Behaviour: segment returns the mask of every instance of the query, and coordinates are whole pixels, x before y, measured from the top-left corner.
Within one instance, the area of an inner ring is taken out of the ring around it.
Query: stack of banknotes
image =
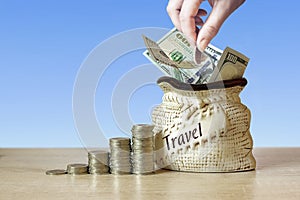
[[[201,52],[185,38],[183,34],[175,28],[174,28],[157,42],[153,41],[145,36],[143,38],[147,49],[144,53],[145,56],[167,75],[175,78],[182,82],[192,84],[204,84],[217,81],[242,78],[249,61],[249,58],[235,50],[228,47],[223,51],[213,45],[209,44],[205,51]]]

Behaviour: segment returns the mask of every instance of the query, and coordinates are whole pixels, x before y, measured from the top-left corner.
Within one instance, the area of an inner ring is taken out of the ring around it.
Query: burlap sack
[[[175,79],[168,77],[163,77],[158,80],[158,84],[164,92],[162,102],[159,106],[155,107],[152,113],[152,121],[155,126],[154,130],[155,136],[155,158],[157,167],[180,171],[199,172],[222,172],[245,171],[255,169],[256,163],[252,153],[253,143],[249,130],[250,126],[250,112],[248,108],[242,104],[239,95],[247,83],[247,79],[239,79],[212,83],[204,85],[191,85],[179,82]]]

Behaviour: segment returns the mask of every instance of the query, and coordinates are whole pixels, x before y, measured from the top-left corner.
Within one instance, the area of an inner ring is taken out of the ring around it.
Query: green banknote
[[[181,32],[174,28],[157,42],[155,42],[145,36],[143,38],[147,49],[144,53],[145,56],[166,74],[183,82],[193,84],[203,84],[220,80],[227,80],[242,77],[249,60],[249,59],[240,53],[228,47],[223,51],[211,44],[210,43],[203,53],[198,51],[196,47],[190,44]]]

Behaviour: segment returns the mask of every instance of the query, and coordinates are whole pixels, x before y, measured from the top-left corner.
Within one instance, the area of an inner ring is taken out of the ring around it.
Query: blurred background
[[[0,90],[1,94],[0,103],[0,147],[81,147],[85,145],[77,131],[73,118],[72,103],[73,87],[80,67],[91,51],[100,44],[113,36],[132,29],[148,27],[174,28],[166,12],[167,0],[122,1],[118,0],[113,1],[107,0],[95,1],[45,0],[41,1],[35,0],[20,1],[14,0],[1,0],[0,5]],[[225,23],[217,36],[211,43],[222,49],[229,46],[243,53],[251,59],[245,74],[249,83],[241,94],[242,102],[249,107],[252,113],[251,130],[255,147],[288,146],[299,146],[300,132],[299,84],[298,79],[300,72],[298,65],[300,39],[299,10],[300,2],[293,0],[283,4],[269,0],[251,0],[242,5]],[[111,64],[99,83],[95,97],[95,110],[98,118],[105,118],[104,130],[103,134],[107,137],[127,135],[116,126],[111,107],[111,98],[113,89],[124,74],[138,66],[150,63],[141,53],[145,50],[141,49],[121,56]],[[133,92],[130,99],[120,99],[120,104],[126,106],[134,123],[150,123],[150,116],[151,108],[161,102],[162,92],[156,84],[148,84]],[[211,9],[205,1],[204,8]]]

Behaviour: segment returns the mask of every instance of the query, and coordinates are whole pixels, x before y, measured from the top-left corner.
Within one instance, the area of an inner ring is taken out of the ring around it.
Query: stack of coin
[[[108,168],[109,162],[109,156],[108,151],[102,150],[98,150],[96,151],[92,151],[88,152],[88,159],[89,173],[92,174],[104,174],[109,172],[109,166]]]
[[[133,173],[136,174],[146,174],[153,173],[154,171],[154,161],[153,154],[154,152],[153,133],[152,131],[154,127],[153,125],[145,124],[138,124],[133,126],[132,131],[132,143],[133,141],[132,148],[132,161]]]
[[[87,174],[88,172],[88,165],[86,164],[68,164],[67,167],[67,172],[68,174],[77,175]]]
[[[130,160],[131,154],[131,139],[129,138],[124,138],[120,137],[118,138],[111,138],[110,141],[110,172],[113,174],[130,174],[131,172],[131,164]]]

